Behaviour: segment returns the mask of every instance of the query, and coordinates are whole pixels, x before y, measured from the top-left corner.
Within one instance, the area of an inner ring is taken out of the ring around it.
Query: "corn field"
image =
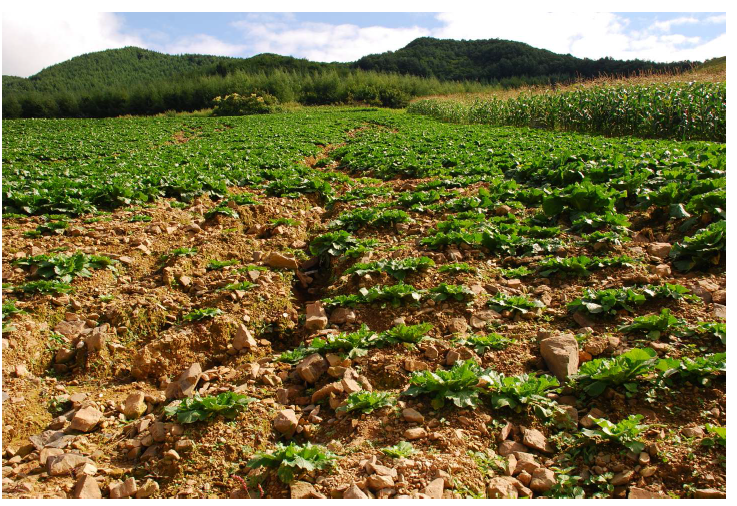
[[[543,128],[616,136],[631,135],[641,137],[726,142],[726,83],[692,83],[645,84],[583,88],[562,92],[548,91],[541,94],[526,93],[512,99],[477,99],[470,103],[438,98],[419,100],[407,107],[410,113],[428,115],[447,122]]]

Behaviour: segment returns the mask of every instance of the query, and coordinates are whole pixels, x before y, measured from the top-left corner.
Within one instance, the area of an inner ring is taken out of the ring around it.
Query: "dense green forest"
[[[532,47],[523,43],[498,39],[478,40],[445,40],[423,37],[413,41],[405,47],[397,51],[365,56],[353,65],[359,69],[406,74],[424,77],[436,77],[442,80],[470,80],[494,83],[517,78],[523,80],[542,78],[552,82],[565,81],[579,77],[590,78],[604,74],[626,76],[646,70],[664,71],[669,70],[679,71],[692,68],[693,62],[657,63],[639,60],[624,61],[607,58],[595,60],[578,58]]]
[[[169,55],[133,47],[86,54],[52,66],[27,79],[3,75],[3,117],[102,117],[126,114],[153,114],[169,111],[192,111],[212,106],[212,98],[231,93],[270,93],[280,101],[314,105],[345,103],[362,103],[392,107],[404,107],[414,96],[488,90],[491,86],[513,87],[528,84],[544,84],[603,74],[627,74],[647,70],[680,70],[691,67],[691,63],[658,64],[643,61],[587,60],[534,48],[526,44],[501,40],[458,41],[420,38],[399,51],[367,56],[353,63],[323,63],[272,54],[263,54],[244,59],[201,55]]]

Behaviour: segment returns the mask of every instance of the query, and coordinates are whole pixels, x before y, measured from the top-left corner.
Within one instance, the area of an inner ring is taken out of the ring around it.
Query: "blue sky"
[[[29,76],[48,66],[88,52],[133,45],[171,54],[194,53],[246,57],[265,52],[270,52],[321,61],[353,61],[367,54],[399,49],[419,36],[459,39],[477,39],[496,38],[516,40],[556,52],[582,57],[597,58],[608,56],[620,59],[640,58],[658,61],[698,60],[727,55],[726,12],[621,13],[581,11],[575,12],[548,12],[532,8],[523,12],[469,10],[454,12],[397,13],[317,12],[300,13],[164,12],[17,12],[3,12],[3,74]]]

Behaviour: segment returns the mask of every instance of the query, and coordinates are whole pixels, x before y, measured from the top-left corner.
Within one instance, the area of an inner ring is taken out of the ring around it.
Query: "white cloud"
[[[185,38],[181,38],[172,43],[164,44],[159,50],[158,46],[154,49],[171,54],[198,54],[211,55],[234,56],[242,55],[246,51],[248,47],[242,44],[230,44],[207,34],[198,34]]]
[[[79,12],[66,16],[56,12],[16,12],[3,14],[3,35],[2,74],[26,77],[36,73],[46,67],[85,53],[129,46],[145,47],[144,42],[136,36],[123,33],[121,19],[112,13]]]
[[[293,25],[288,18],[260,17],[253,15],[247,20],[233,23],[234,26],[242,30],[244,38],[255,53],[275,53],[326,62],[338,61],[345,62],[354,61],[365,55],[399,49],[418,37],[431,35],[430,30],[420,27],[390,28],[378,26],[362,27],[351,24],[334,25],[325,23],[305,22]]]
[[[707,17],[705,20],[708,23],[720,24],[721,23],[726,23],[726,14],[722,14],[720,15],[716,15]]]
[[[693,17],[687,17],[683,17],[675,18],[670,20],[660,21],[656,21],[651,25],[651,29],[666,32],[670,32],[673,26],[677,26],[685,24],[695,24],[699,23],[699,20]]]

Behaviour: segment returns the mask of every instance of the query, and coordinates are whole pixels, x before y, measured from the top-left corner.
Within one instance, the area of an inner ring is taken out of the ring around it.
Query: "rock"
[[[347,488],[343,494],[343,499],[368,499],[368,496],[354,483],[349,487]]]
[[[649,477],[654,475],[657,471],[657,467],[655,466],[647,466],[640,469],[639,474],[644,477]]]
[[[349,395],[360,391],[363,389],[361,385],[358,381],[358,374],[351,367],[345,370],[341,383],[344,393]]]
[[[285,437],[290,438],[294,435],[298,424],[298,419],[293,409],[287,409],[285,410],[281,410],[274,419],[274,428]]]
[[[412,408],[406,408],[402,410],[402,415],[405,421],[421,424],[424,422],[424,416],[416,410]]]
[[[13,370],[14,376],[18,378],[22,378],[28,376],[29,374],[28,370],[25,364],[19,364],[15,366]]]
[[[579,422],[582,427],[589,429],[598,425],[591,419],[593,418],[601,418],[605,417],[605,413],[597,408],[592,408],[588,413],[588,414],[581,418]]]
[[[73,453],[67,453],[60,455],[49,456],[46,462],[47,471],[50,476],[55,476],[68,475],[76,468],[91,462],[90,459],[81,455]]]
[[[504,440],[499,446],[498,453],[502,456],[506,456],[512,453],[517,452],[527,452],[528,448],[524,445],[520,443],[510,440]]]
[[[290,499],[310,499],[314,498],[319,499],[325,499],[326,497],[322,494],[316,491],[313,484],[303,481],[297,481],[290,484]]]
[[[410,372],[425,370],[428,370],[429,368],[428,364],[422,361],[409,358],[404,361],[404,369]]]
[[[661,260],[667,258],[670,252],[672,247],[670,243],[660,242],[653,242],[655,243],[650,243],[647,247],[648,254]]]
[[[575,374],[578,369],[579,358],[578,351],[578,343],[573,335],[565,334],[544,339],[540,343],[540,348],[541,354],[551,372],[562,382],[566,382],[569,376]]]
[[[609,342],[607,338],[603,336],[591,336],[585,343],[583,347],[584,351],[585,351],[594,357],[598,356],[605,352],[609,345]]]
[[[91,406],[89,406],[78,411],[71,420],[70,429],[85,432],[91,432],[96,426],[104,414],[97,409]]]
[[[582,328],[588,328],[593,327],[594,323],[586,317],[584,316],[582,312],[574,312],[573,317],[574,321],[579,324]]]
[[[199,363],[194,363],[180,375],[178,379],[168,385],[165,393],[167,399],[189,397],[194,394],[197,383],[202,375],[202,370]]]
[[[497,439],[500,443],[508,439],[514,428],[514,425],[509,422],[508,421],[502,429],[501,429]]]
[[[630,487],[627,499],[660,499],[665,498],[664,494],[659,492],[655,492],[641,488],[635,487]]]
[[[284,268],[286,269],[297,270],[299,266],[297,260],[293,257],[288,257],[277,252],[271,252],[269,256],[266,261],[266,264],[271,267],[278,268]]]
[[[257,349],[258,343],[252,335],[250,331],[244,323],[239,324],[232,342],[233,348],[237,351],[244,349],[253,350]]]
[[[140,417],[146,412],[147,408],[145,400],[145,394],[142,392],[136,392],[129,395],[126,399],[124,404],[123,413],[127,419],[134,419]]]
[[[529,486],[529,485],[531,481],[531,474],[526,471],[521,471],[517,476],[518,481],[524,485],[525,486]]]
[[[447,327],[448,331],[454,334],[462,334],[466,332],[468,328],[468,324],[464,318],[452,318]]]
[[[54,331],[61,334],[70,340],[73,340],[79,336],[86,326],[85,322],[82,320],[75,320],[73,321],[61,321],[54,327]]]
[[[335,382],[326,385],[320,389],[314,392],[311,398],[311,403],[316,403],[323,399],[330,397],[331,394],[339,395],[343,393],[343,388],[341,382]]]
[[[376,474],[384,476],[389,476],[396,479],[398,475],[397,470],[392,468],[369,461],[364,466],[368,474]]]
[[[98,484],[94,477],[84,474],[79,477],[76,482],[73,490],[72,497],[75,499],[102,499],[102,495]]]
[[[662,278],[670,277],[671,273],[671,269],[669,265],[665,264],[658,264],[653,270],[653,272],[658,276]]]
[[[315,301],[306,305],[306,317],[305,328],[308,330],[321,330],[327,327],[328,321],[325,311],[320,301]]]
[[[160,487],[158,483],[152,479],[148,479],[137,491],[135,494],[135,499],[142,499],[151,497],[159,492]]]
[[[353,323],[356,319],[356,315],[354,311],[347,308],[340,307],[333,310],[330,316],[330,322],[336,324]]]
[[[135,478],[131,477],[122,482],[119,481],[110,483],[110,499],[116,499],[125,498],[133,496],[138,491],[137,484]]]
[[[518,490],[514,483],[516,480],[513,478],[504,476],[506,477],[496,477],[490,480],[487,486],[487,497],[493,499],[518,499]]]
[[[516,459],[516,472],[526,472],[531,475],[541,466],[536,460],[534,455],[530,453],[524,452],[514,452],[513,454]]]
[[[722,319],[726,320],[727,316],[726,307],[725,305],[714,303],[713,306],[713,316],[716,318]]]
[[[696,489],[694,492],[694,499],[726,499],[726,492],[714,489]]]
[[[427,432],[424,428],[420,427],[413,427],[405,430],[403,434],[405,439],[410,440],[415,440],[427,437]]]
[[[54,456],[62,455],[65,453],[63,449],[49,448],[43,448],[39,454],[39,464],[43,466],[47,465],[48,459]]]
[[[682,429],[682,432],[684,436],[691,438],[699,437],[703,437],[705,434],[703,429],[702,428],[697,426],[698,427],[686,427]]]
[[[429,496],[433,499],[442,499],[445,484],[445,480],[442,478],[436,478],[426,486],[423,492]]]
[[[610,484],[614,486],[625,485],[630,481],[634,474],[634,470],[625,470],[614,475],[610,481]]]
[[[579,421],[578,410],[574,406],[566,405],[559,405],[561,412],[555,412],[554,419],[559,423],[565,425],[570,424],[574,427],[578,425]]]
[[[506,476],[513,476],[515,473],[517,466],[517,460],[515,455],[510,453],[507,457],[507,461],[505,473]]]
[[[367,486],[372,490],[375,491],[385,488],[389,488],[394,486],[394,479],[390,476],[386,476],[375,474],[368,477],[366,481]]]
[[[715,304],[725,305],[726,303],[726,290],[717,290],[712,293],[712,302]]]
[[[296,367],[296,371],[305,382],[314,384],[327,370],[329,366],[328,362],[318,353],[314,353],[301,361]]]
[[[535,492],[542,493],[547,492],[556,484],[554,471],[541,467],[533,472],[529,487],[531,489]]]
[[[554,452],[553,446],[548,442],[546,437],[537,429],[526,429],[523,433],[523,444],[526,446],[542,452],[550,454]]]

